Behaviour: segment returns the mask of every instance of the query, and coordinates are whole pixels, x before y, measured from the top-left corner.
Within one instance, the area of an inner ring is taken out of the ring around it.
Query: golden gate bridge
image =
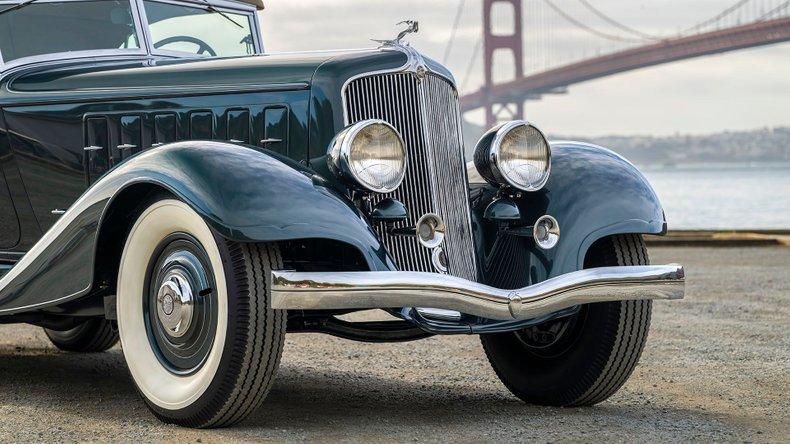
[[[483,0],[483,28],[467,70],[467,78],[477,62],[481,49],[483,54],[484,83],[479,89],[461,97],[462,112],[484,109],[486,122],[489,126],[500,120],[523,118],[525,101],[540,99],[543,95],[565,93],[570,85],[627,71],[701,56],[790,41],[790,0],[735,0],[712,16],[685,28],[663,35],[638,29],[617,19],[588,0]],[[574,59],[557,61],[552,57],[560,40],[549,19],[560,20],[599,43],[592,55],[584,54]],[[445,58],[449,55],[466,1],[460,0]],[[532,19],[525,39],[524,20],[525,12]],[[502,63],[502,56],[509,57],[512,63]],[[525,56],[530,64],[526,73]],[[609,47],[601,50],[601,41]]]

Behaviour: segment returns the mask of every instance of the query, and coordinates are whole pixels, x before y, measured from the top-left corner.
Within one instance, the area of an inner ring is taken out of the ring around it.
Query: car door
[[[19,241],[20,235],[19,224],[17,216],[3,170],[3,166],[10,161],[11,154],[9,149],[7,136],[1,115],[0,117],[0,250],[13,248]]]
[[[53,105],[10,106],[4,109],[4,117],[9,130],[9,141],[31,206],[38,224],[43,231],[47,231],[84,191],[87,187],[84,171],[84,151],[81,115],[60,109]]]

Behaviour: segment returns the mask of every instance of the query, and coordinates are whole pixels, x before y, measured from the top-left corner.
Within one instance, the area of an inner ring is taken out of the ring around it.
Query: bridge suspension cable
[[[446,64],[449,58],[454,41],[456,37],[457,32],[464,9],[465,4],[465,0],[459,0],[458,6],[452,28],[450,38],[445,48],[444,54],[442,60],[442,64]]]
[[[685,35],[691,33],[707,26],[718,22],[741,8],[752,0],[739,0],[734,4],[712,17],[708,19],[698,23],[678,33],[678,36]]]
[[[722,20],[740,10],[753,0],[739,0],[712,17],[695,24],[673,35],[663,36],[651,35],[627,25],[613,18],[594,6],[586,0],[578,0],[583,6],[599,18],[619,29],[640,38],[626,37],[608,33],[594,28],[569,14],[550,0],[543,0],[548,6],[564,19],[580,29],[599,37],[614,41],[630,43],[640,43],[646,40],[661,40],[679,37],[687,35],[711,25],[718,23]],[[763,15],[758,21],[771,16],[790,6],[789,0]]]
[[[544,3],[548,5],[551,9],[567,21],[579,28],[589,33],[608,40],[630,43],[639,43],[644,41],[644,39],[627,38],[604,32],[596,29],[584,23],[570,15],[560,8],[555,5],[551,0],[544,0]]]
[[[787,9],[790,5],[790,0],[788,0],[764,14],[757,19],[758,22],[763,21],[767,19],[772,18],[773,15],[778,13],[784,9]]]
[[[645,39],[650,40],[659,40],[663,37],[648,34],[638,30],[614,19],[589,3],[587,0],[578,0],[580,3],[594,14],[606,22],[617,28]]]
[[[465,90],[470,78],[473,69],[475,65],[481,49],[482,49],[483,38],[478,38],[474,47],[473,53],[471,57],[463,78],[460,89],[461,91]]]

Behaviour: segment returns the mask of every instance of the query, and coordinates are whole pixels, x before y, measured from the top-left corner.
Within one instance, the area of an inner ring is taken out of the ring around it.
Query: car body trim
[[[302,90],[306,90],[310,87],[309,83],[303,82],[294,83],[254,84],[220,84],[207,86],[195,85],[161,86],[134,87],[107,89],[84,89],[47,92],[47,100],[24,102],[24,105],[73,103],[79,103],[95,101],[117,101],[165,97],[218,95],[219,94],[225,95],[252,92],[272,92]],[[6,91],[13,94],[33,96],[37,96],[42,94],[18,91],[11,89],[13,79],[6,84]],[[74,97],[74,93],[115,94],[118,95],[100,96],[94,98]],[[16,103],[8,99],[4,100],[0,97],[0,105],[12,106]]]

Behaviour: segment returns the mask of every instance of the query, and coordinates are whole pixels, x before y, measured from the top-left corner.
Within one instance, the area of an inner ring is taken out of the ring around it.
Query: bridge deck
[[[461,98],[461,107],[464,112],[479,108],[491,103],[516,102],[530,95],[538,95],[573,84],[618,73],[675,61],[735,50],[784,42],[790,40],[790,16],[685,37],[665,40],[652,44],[613,53],[607,55],[585,60],[496,85],[487,90],[482,89]]]

